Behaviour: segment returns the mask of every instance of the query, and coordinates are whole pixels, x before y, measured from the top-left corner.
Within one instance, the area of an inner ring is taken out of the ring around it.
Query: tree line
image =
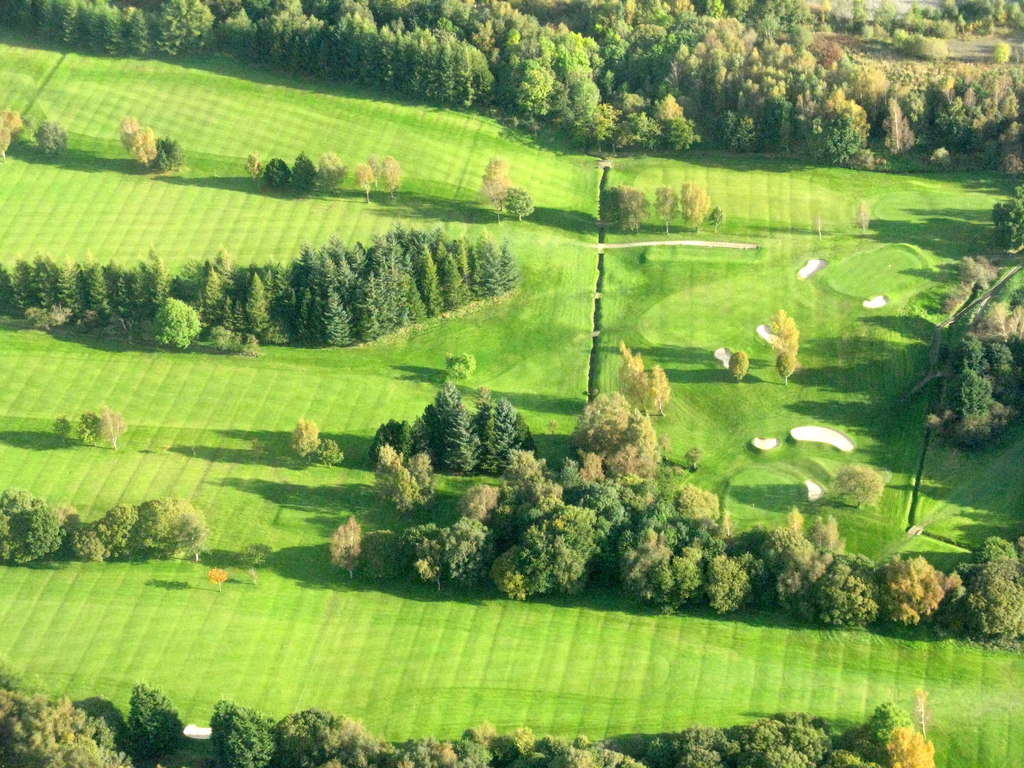
[[[928,707],[911,710],[891,701],[877,706],[864,722],[840,725],[807,713],[781,713],[731,727],[691,726],[682,731],[592,742],[583,734],[573,739],[536,736],[528,726],[501,734],[490,723],[467,729],[458,740],[444,741],[431,737],[390,744],[357,721],[317,707],[291,713],[277,720],[258,710],[224,698],[215,704],[210,721],[213,768],[337,768],[344,765],[365,768],[562,768],[566,766],[604,768],[759,768],[785,765],[794,768],[935,768],[934,745],[926,736]],[[159,689],[140,682],[132,689],[126,716],[108,700],[95,696],[74,704],[66,698],[55,701],[40,693],[11,664],[0,665],[0,763],[21,768],[129,768],[165,759],[184,745],[183,722],[173,702]],[[926,693],[919,690],[917,702],[926,701]]]
[[[367,245],[347,246],[336,238],[318,249],[305,245],[292,263],[238,266],[224,253],[211,260],[189,262],[174,276],[154,253],[133,267],[91,262],[59,264],[45,256],[0,267],[0,315],[27,317],[39,327],[48,329],[70,323],[83,330],[104,330],[155,335],[171,346],[187,347],[203,328],[214,342],[218,336],[241,348],[246,337],[256,343],[340,346],[373,341],[407,326],[463,307],[473,301],[498,297],[516,289],[520,278],[519,267],[507,243],[497,244],[486,234],[475,241],[445,236],[441,230],[419,231],[396,226]]]
[[[725,220],[725,211],[719,206],[713,206],[710,196],[702,186],[694,182],[685,182],[678,188],[663,186],[656,188],[655,212],[662,221],[668,235],[670,223],[680,217],[697,232],[703,224],[713,226],[716,232]],[[599,201],[601,222],[607,225],[636,232],[649,220],[651,213],[651,204],[647,193],[637,188],[619,185],[602,188]]]
[[[634,5],[577,3],[522,9],[500,1],[390,4],[373,3],[276,5],[258,0],[176,0],[149,11],[101,0],[9,0],[0,10],[3,21],[47,41],[113,56],[186,55],[217,50],[283,71],[356,84],[447,106],[497,108],[515,124],[531,129],[553,124],[580,147],[679,153],[698,143],[738,152],[791,152],[823,163],[875,168],[894,160],[944,167],[953,160],[966,158],[1019,175],[1024,169],[1020,106],[1024,101],[1024,77],[1018,67],[970,65],[933,69],[849,55],[835,32],[864,34],[929,57],[934,34],[950,35],[957,24],[968,30],[984,13],[951,19],[912,8],[902,17],[882,3],[871,16],[859,1],[860,11],[811,14],[806,4],[795,0],[705,0]]]
[[[882,623],[928,627],[939,633],[1011,645],[1024,635],[1024,538],[1015,543],[996,538],[987,540],[975,560],[946,575],[922,557],[895,558],[879,563],[847,553],[834,518],[822,513],[809,522],[794,510],[784,527],[737,532],[717,496],[690,483],[680,483],[677,471],[662,463],[657,438],[648,415],[619,395],[600,395],[587,405],[573,435],[579,454],[555,473],[531,452],[513,449],[499,485],[477,485],[462,497],[462,518],[451,526],[418,525],[401,532],[382,530],[363,533],[354,518],[341,527],[331,548],[334,565],[371,579],[415,577],[438,586],[491,584],[507,597],[522,600],[535,595],[580,593],[591,581],[613,584],[640,603],[670,613],[703,604],[722,615],[748,608],[781,610],[798,619],[827,627],[864,627]],[[877,504],[882,486],[879,474],[852,466],[837,476],[834,504]]]
[[[139,505],[119,504],[92,523],[83,523],[76,510],[68,505],[50,506],[42,499],[22,490],[10,489],[0,494],[0,562],[7,564],[24,564],[50,558],[66,558],[90,561],[166,558],[181,554],[198,557],[210,536],[204,514],[186,500],[171,498],[150,500]]]

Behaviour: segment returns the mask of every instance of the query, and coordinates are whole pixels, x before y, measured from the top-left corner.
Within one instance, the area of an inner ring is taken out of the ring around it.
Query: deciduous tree
[[[645,365],[641,354],[633,352],[624,342],[620,340],[620,351],[622,358],[619,371],[619,387],[621,392],[632,405],[645,410],[651,398],[651,381],[645,369]]]
[[[144,127],[136,130],[132,135],[132,139],[131,152],[139,163],[145,167],[149,167],[157,155],[157,145],[155,133],[151,128]]]
[[[872,506],[878,504],[884,491],[885,483],[884,477],[877,471],[865,465],[843,465],[836,473],[832,486],[833,494],[845,502],[857,507],[865,505]]]
[[[320,440],[319,436],[320,432],[318,426],[314,421],[300,418],[292,432],[291,443],[293,452],[301,458],[308,459],[314,455],[319,446]]]
[[[222,591],[222,584],[228,580],[229,576],[226,570],[215,568],[211,568],[208,573],[208,580],[218,587],[218,591]]]
[[[934,614],[946,595],[946,578],[922,556],[906,559],[896,558],[883,565],[879,570],[880,592],[880,605],[890,620],[909,625],[915,625]]]
[[[714,227],[714,231],[717,233],[721,224],[723,224],[725,220],[725,212],[720,206],[714,206],[709,213],[707,219],[708,224]]]
[[[506,195],[511,183],[509,172],[509,164],[502,159],[494,158],[488,164],[482,179],[481,195],[494,207],[500,222],[500,216],[503,211]]]
[[[20,490],[6,490],[0,496],[0,562],[23,564],[39,559],[55,551],[60,547],[64,534],[60,516],[57,511],[49,507],[42,499]]]
[[[797,368],[797,358],[791,351],[783,351],[778,354],[776,358],[776,369],[780,376],[784,379],[784,383],[788,386],[788,380]]]
[[[890,98],[888,102],[888,115],[883,122],[883,128],[885,132],[885,145],[888,150],[896,155],[904,153],[913,147],[916,140],[909,121],[904,114],[897,98]]]
[[[517,220],[521,221],[525,218],[529,217],[535,210],[532,197],[528,191],[519,187],[509,187],[505,194],[503,204],[503,208],[510,216],[514,216]]]
[[[902,727],[894,730],[888,746],[888,751],[892,768],[935,768],[935,749],[933,744],[927,740],[925,736],[910,728]]]
[[[351,578],[360,556],[362,537],[361,526],[354,516],[350,516],[348,520],[334,531],[330,544],[332,563],[335,567],[342,568],[348,571]]]
[[[665,226],[665,233],[669,234],[669,223],[677,214],[679,210],[679,196],[674,187],[666,186],[657,187],[655,199],[655,209],[659,217],[663,219]]]
[[[664,369],[660,366],[655,366],[652,370],[650,376],[650,391],[652,406],[657,409],[660,415],[664,417],[664,409],[670,400],[672,393],[670,383],[667,375]]]
[[[706,190],[696,182],[686,182],[681,186],[680,195],[680,207],[683,217],[687,221],[699,231],[699,227],[706,219],[711,208],[711,200]]]
[[[210,724],[212,729],[211,744],[216,764],[220,768],[266,768],[273,756],[274,746],[272,731],[273,721],[256,710],[239,706],[227,700],[221,700],[215,705]]]
[[[70,418],[65,415],[60,415],[53,421],[52,430],[60,439],[65,445],[71,436],[73,431],[73,424]]]
[[[858,205],[856,216],[856,220],[857,226],[861,229],[862,233],[866,232],[871,222],[871,212],[867,201],[861,200]]]
[[[729,372],[735,378],[737,382],[742,381],[749,372],[749,357],[745,351],[737,351],[732,354],[729,363]]]
[[[370,189],[375,185],[377,177],[373,167],[367,163],[356,164],[354,173],[357,186],[364,190],[366,197],[366,202],[370,203]]]
[[[320,157],[317,169],[316,183],[321,190],[328,193],[336,191],[344,182],[348,169],[336,153],[325,153]]]
[[[399,163],[393,156],[387,156],[381,161],[379,173],[379,179],[392,199],[402,180],[403,172]]]
[[[98,436],[102,439],[110,441],[114,450],[117,450],[117,441],[127,430],[127,426],[123,414],[104,406],[99,413],[99,423]]]
[[[0,160],[6,160],[6,153],[10,146],[11,142],[11,133],[7,127],[0,125]]]
[[[453,380],[459,381],[463,381],[472,376],[476,369],[476,360],[473,355],[466,353],[460,353],[458,354],[450,353],[446,355],[446,368],[448,377]]]
[[[262,157],[258,152],[250,152],[246,161],[246,171],[254,183],[258,183],[263,174],[264,169],[264,165]]]
[[[66,129],[59,123],[54,121],[45,121],[38,126],[35,133],[35,140],[40,149],[46,154],[55,155],[62,153],[68,147],[68,137]]]
[[[188,348],[201,331],[201,325],[198,313],[194,308],[176,298],[168,298],[158,310],[155,320],[155,338],[158,343],[180,349]]]

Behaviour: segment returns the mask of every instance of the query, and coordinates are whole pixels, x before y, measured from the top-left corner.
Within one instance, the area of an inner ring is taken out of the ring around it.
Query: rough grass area
[[[731,724],[781,710],[806,709],[850,724],[888,698],[909,703],[916,686],[930,689],[940,763],[949,768],[992,768],[1011,763],[1023,748],[1020,657],[953,643],[797,628],[757,613],[726,620],[646,615],[600,592],[563,601],[522,604],[425,586],[352,583],[328,569],[326,539],[336,525],[355,514],[367,529],[452,520],[466,479],[442,481],[438,501],[422,512],[402,516],[378,503],[365,450],[376,426],[387,418],[413,418],[434,395],[446,352],[472,352],[480,365],[465,391],[485,385],[523,410],[544,456],[556,464],[570,449],[568,434],[584,402],[596,271],[594,219],[597,175],[594,159],[544,150],[478,116],[377,101],[269,78],[245,79],[226,62],[201,62],[199,67],[56,54],[0,45],[0,102],[68,125],[72,151],[56,163],[22,152],[1,165],[0,260],[49,252],[56,258],[135,259],[153,248],[173,266],[226,249],[239,261],[291,258],[303,241],[366,238],[396,222],[509,238],[525,269],[525,284],[517,296],[372,346],[340,350],[268,349],[261,360],[160,352],[72,334],[56,338],[9,323],[0,325],[0,487],[23,487],[93,518],[117,502],[184,495],[206,510],[215,534],[202,563],[60,564],[0,569],[0,648],[57,694],[107,696],[123,707],[138,679],[164,688],[190,722],[206,723],[215,700],[227,696],[276,714],[317,705],[355,716],[386,737],[453,736],[478,722],[590,737],[679,729],[691,723]],[[776,521],[805,494],[802,477],[824,484],[842,461],[868,461],[894,474],[880,510],[837,511],[852,548],[878,555],[900,545],[921,441],[924,401],[905,398],[925,362],[936,297],[955,260],[983,241],[996,184],[985,177],[893,177],[706,157],[698,165],[651,159],[616,163],[612,181],[654,188],[663,182],[702,181],[729,217],[720,234],[701,232],[699,238],[760,242],[754,252],[675,248],[607,252],[601,388],[615,387],[614,347],[621,337],[669,371],[675,399],[656,426],[671,439],[670,459],[699,444],[707,459],[694,481],[720,492],[743,524]],[[378,192],[368,205],[358,192],[300,200],[259,195],[242,168],[250,150],[283,156],[337,150],[351,166],[371,154],[398,156],[408,175],[394,203]],[[183,173],[156,179],[136,172],[120,150],[116,126],[126,113],[181,141],[190,160]],[[491,157],[502,156],[539,205],[531,221],[497,224],[476,198],[481,173]],[[54,417],[106,405],[123,411],[130,429],[118,449],[61,445],[48,432]],[[753,328],[781,306],[803,327],[803,369],[783,388]],[[341,469],[302,468],[287,453],[288,432],[301,415],[314,419],[347,453]],[[807,422],[850,432],[859,444],[852,458],[824,446],[791,444],[759,456],[746,448],[751,436],[778,437]],[[754,361],[750,381],[736,386],[710,354],[719,346],[748,350]],[[254,586],[237,563],[237,552],[254,541],[276,550]],[[853,231],[853,213],[861,196],[871,201],[875,219],[867,235]],[[811,256],[828,258],[831,266],[809,282],[795,274]],[[225,566],[233,577],[220,593],[204,580],[209,566]],[[871,313],[859,302],[883,291],[895,302]],[[826,235],[819,241],[813,221],[821,213]]]

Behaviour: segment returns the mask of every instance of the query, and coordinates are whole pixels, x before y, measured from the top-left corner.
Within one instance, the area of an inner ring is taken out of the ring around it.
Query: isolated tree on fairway
[[[227,700],[221,700],[215,706],[210,725],[212,730],[211,745],[214,754],[215,764],[221,768],[266,768],[273,756],[274,744],[272,730],[274,721],[253,709],[239,706]]]
[[[258,583],[257,574],[257,569],[262,568],[266,563],[272,551],[268,545],[252,543],[246,546],[242,551],[242,561],[246,565],[250,577],[254,585]]]
[[[617,187],[617,220],[622,228],[637,232],[649,217],[649,202],[647,196],[642,190],[630,187]]]
[[[140,164],[145,167],[149,167],[157,155],[157,143],[154,131],[151,128],[145,127],[137,130],[132,137],[132,153]]]
[[[511,184],[509,172],[509,164],[503,160],[496,158],[489,161],[482,179],[481,194],[494,208],[497,214],[499,223],[507,192]]]
[[[40,124],[35,133],[36,142],[39,147],[45,154],[54,155],[62,153],[68,147],[68,137],[67,132],[62,125],[54,121],[47,121]]]
[[[357,186],[364,190],[366,197],[366,202],[370,203],[370,189],[376,184],[376,174],[372,166],[366,163],[356,165],[354,173]]]
[[[151,761],[173,752],[181,742],[183,725],[176,709],[161,691],[140,682],[133,688],[129,705],[129,710],[125,725],[125,740],[128,750],[135,759],[142,761]]]
[[[0,124],[0,160],[6,160],[6,153],[10,146],[11,142],[11,134],[8,128]]]
[[[59,514],[41,499],[21,490],[6,490],[0,496],[0,562],[19,564],[31,562],[54,552],[60,547],[64,534]]]
[[[188,552],[192,554],[195,561],[199,562],[199,555],[206,547],[210,532],[202,513],[190,504],[180,504],[169,526],[169,536],[174,545],[176,552]]]
[[[262,177],[266,185],[271,188],[279,190],[284,188],[290,183],[292,172],[286,161],[280,158],[272,158],[264,165]]]
[[[65,445],[73,433],[74,427],[70,418],[64,414],[55,418],[52,426],[52,430],[61,440]]]
[[[362,536],[361,526],[354,516],[350,516],[347,522],[337,528],[332,535],[330,546],[332,563],[335,567],[342,568],[348,571],[351,578],[360,557]]]
[[[711,200],[706,190],[696,182],[686,182],[681,186],[680,195],[680,206],[683,218],[691,224],[698,232],[700,226],[706,219],[711,208]]]
[[[665,371],[661,366],[655,366],[652,370],[650,376],[650,397],[653,407],[657,409],[660,415],[664,417],[664,409],[671,398],[671,388],[669,380]]]
[[[784,380],[784,384],[788,386],[788,380],[797,369],[798,362],[796,357],[791,351],[783,351],[778,353],[776,360],[776,369],[778,373]]]
[[[783,310],[779,309],[771,319],[772,345],[777,354],[776,363],[776,368],[780,375],[788,386],[788,379],[795,371],[798,366],[798,357],[800,337],[800,331],[794,319]]]
[[[861,229],[862,233],[866,232],[871,223],[871,212],[867,201],[861,200],[858,205],[856,216],[856,220],[857,226]]]
[[[448,377],[452,380],[459,381],[463,381],[471,377],[476,370],[477,364],[475,357],[467,353],[456,354],[450,353],[446,355],[446,368]]]
[[[679,210],[679,196],[674,187],[662,186],[656,189],[655,209],[659,217],[663,219],[665,226],[665,232],[669,235],[669,223],[677,214]]]
[[[108,407],[104,405],[99,414],[99,423],[98,436],[102,439],[110,441],[114,450],[117,450],[117,441],[127,430],[127,426],[123,414],[112,410]]]
[[[184,164],[184,153],[180,144],[177,140],[167,137],[157,139],[156,146],[156,154],[152,162],[152,167],[161,172],[165,172],[175,170],[179,170]]]
[[[379,179],[383,184],[385,189],[389,194],[392,199],[401,182],[403,174],[400,164],[393,156],[386,156],[381,162],[379,172]]]
[[[292,166],[292,170],[291,183],[296,192],[301,195],[307,194],[312,190],[316,180],[317,171],[311,159],[303,152],[297,156]]]
[[[142,128],[137,118],[127,116],[121,119],[119,132],[121,144],[127,153],[134,154],[135,138],[136,133]]]
[[[88,444],[92,443],[99,438],[100,428],[100,419],[99,414],[92,412],[86,412],[80,415],[77,427],[77,432],[80,440],[84,443]]]
[[[519,222],[533,214],[535,209],[532,197],[527,190],[519,187],[510,187],[506,192],[503,203],[503,207],[509,216],[514,216]]]
[[[714,231],[717,233],[720,226],[725,222],[725,212],[720,206],[714,206],[709,213],[706,220],[708,224],[714,227]]]
[[[291,443],[293,452],[301,458],[308,459],[314,455],[320,445],[319,428],[315,421],[300,418],[292,432]]]
[[[633,352],[624,342],[620,342],[620,351],[622,360],[619,371],[619,387],[621,392],[631,404],[645,410],[651,397],[651,389],[650,380],[641,354]]]
[[[246,162],[246,171],[254,183],[258,183],[263,174],[264,168],[262,157],[258,152],[251,152],[248,156]]]
[[[177,299],[168,298],[158,311],[155,320],[156,331],[155,336],[157,342],[164,345],[184,349],[188,348],[201,331],[201,323],[197,311],[187,304]]]
[[[854,506],[859,507],[864,505],[871,506],[878,504],[884,491],[885,481],[881,474],[870,467],[863,465],[844,465],[837,471],[833,483],[833,492],[837,497]]]
[[[229,576],[225,570],[216,568],[211,568],[208,573],[208,580],[217,586],[218,591],[222,591],[222,584],[228,580]]]
[[[24,124],[20,112],[9,109],[4,109],[0,114],[0,129],[5,129],[9,138],[8,143],[13,143],[19,140],[24,130]]]
[[[336,153],[325,153],[320,157],[317,169],[316,184],[323,192],[334,193],[343,183],[347,174],[347,168]]]
[[[729,363],[729,372],[738,382],[742,381],[748,373],[750,364],[748,354],[741,350],[732,354]]]

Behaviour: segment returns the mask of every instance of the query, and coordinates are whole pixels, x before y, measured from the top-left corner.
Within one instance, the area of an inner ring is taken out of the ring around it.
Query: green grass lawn
[[[332,528],[354,513],[368,529],[451,520],[466,479],[443,479],[437,501],[425,511],[402,516],[378,503],[365,450],[379,422],[418,415],[436,390],[446,352],[472,352],[480,366],[465,390],[485,385],[521,408],[553,465],[570,450],[568,434],[584,402],[596,268],[594,220],[597,174],[595,159],[540,148],[480,116],[365,99],[355,93],[242,75],[228,62],[201,62],[202,68],[44,52],[0,44],[0,102],[67,125],[72,151],[55,163],[25,152],[0,165],[0,260],[48,252],[56,258],[135,259],[153,248],[172,266],[226,249],[239,261],[291,258],[304,241],[367,238],[396,222],[509,238],[525,270],[517,296],[371,346],[336,350],[268,349],[262,359],[157,352],[69,334],[58,338],[0,323],[0,486],[23,487],[92,518],[116,503],[172,494],[190,498],[206,511],[215,535],[203,563],[75,564],[0,569],[0,650],[41,678],[48,690],[76,696],[105,695],[125,707],[131,686],[142,678],[165,689],[192,722],[207,723],[214,701],[225,695],[279,714],[313,704],[355,716],[388,738],[453,734],[486,719],[503,728],[527,724],[542,732],[601,736],[738,722],[784,709],[805,709],[852,723],[885,699],[909,702],[916,687],[926,685],[936,708],[933,731],[943,766],[977,768],[1006,764],[1021,748],[1021,658],[952,643],[794,628],[757,614],[728,621],[647,615],[603,596],[526,605],[410,585],[370,587],[328,574],[326,540]],[[803,478],[824,484],[847,456],[826,447],[788,443],[763,456],[748,451],[751,436],[778,436],[805,422],[837,426],[857,439],[855,458],[887,469],[893,478],[880,510],[837,510],[851,548],[877,555],[902,545],[912,476],[921,447],[924,402],[904,397],[923,366],[940,284],[956,259],[981,240],[997,184],[984,177],[894,177],[706,157],[694,164],[652,159],[618,162],[612,182],[654,187],[693,178],[705,183],[729,217],[721,232],[699,236],[761,243],[757,252],[657,248],[606,252],[601,388],[615,388],[614,347],[621,337],[669,372],[675,398],[657,428],[671,439],[671,459],[699,444],[707,458],[695,481],[720,493],[741,524],[775,521],[803,499]],[[379,192],[368,205],[357,192],[300,201],[259,194],[243,171],[250,150],[287,157],[336,149],[351,166],[372,154],[397,156],[408,174],[394,203]],[[116,139],[118,122],[127,113],[182,142],[190,160],[183,173],[161,178],[135,173]],[[130,427],[118,450],[62,446],[48,435],[52,419],[107,404],[123,412]],[[514,182],[530,189],[539,207],[531,221],[496,224],[477,199],[480,175],[494,155],[509,160]],[[784,388],[753,328],[781,306],[790,310],[803,327],[803,370]],[[303,468],[288,457],[288,432],[300,416],[312,417],[347,453],[341,469]],[[257,587],[249,585],[234,556],[251,541],[276,549]],[[736,386],[710,355],[718,345],[751,352],[751,380]],[[872,201],[875,221],[865,236],[852,230],[853,212],[861,196]],[[796,271],[811,257],[829,258],[831,267],[810,281],[797,281]],[[220,594],[204,580],[209,566],[227,566],[233,577]],[[894,299],[886,310],[866,311],[860,302],[880,292]],[[249,448],[254,438],[270,448],[258,459]]]
[[[673,401],[656,425],[670,440],[669,456],[678,461],[694,445],[705,451],[705,463],[693,480],[717,491],[739,524],[781,522],[790,507],[834,513],[851,548],[879,558],[903,546],[914,476],[923,444],[926,395],[908,396],[925,369],[940,295],[957,258],[974,253],[985,235],[982,229],[993,201],[992,190],[979,178],[894,177],[753,161],[676,163],[643,159],[616,162],[608,183],[638,186],[652,193],[659,186],[697,180],[726,211],[727,221],[718,233],[701,231],[696,238],[758,243],[759,251],[666,246],[605,251],[601,382],[604,389],[616,387],[620,339],[642,353],[648,366],[662,364],[673,382]],[[842,461],[873,464],[891,476],[879,509],[859,510],[808,503],[803,480],[814,480],[828,489],[829,477]],[[786,309],[801,326],[801,368],[786,387],[774,369],[774,353],[754,330],[780,308]],[[828,446],[792,443],[788,430],[806,424],[830,425],[853,436],[858,450],[846,455]],[[745,351],[751,356],[751,375],[738,385],[712,354],[719,347]],[[676,225],[669,236],[653,222],[639,235],[612,234],[610,241],[691,237]],[[874,217],[865,234],[853,225],[858,200],[867,199]],[[829,266],[808,280],[799,279],[797,271],[813,258],[827,258]],[[782,438],[780,448],[760,454],[748,446],[753,437]],[[865,309],[861,302],[882,293],[892,301],[885,309]],[[816,217],[822,216],[822,238],[817,234]]]

